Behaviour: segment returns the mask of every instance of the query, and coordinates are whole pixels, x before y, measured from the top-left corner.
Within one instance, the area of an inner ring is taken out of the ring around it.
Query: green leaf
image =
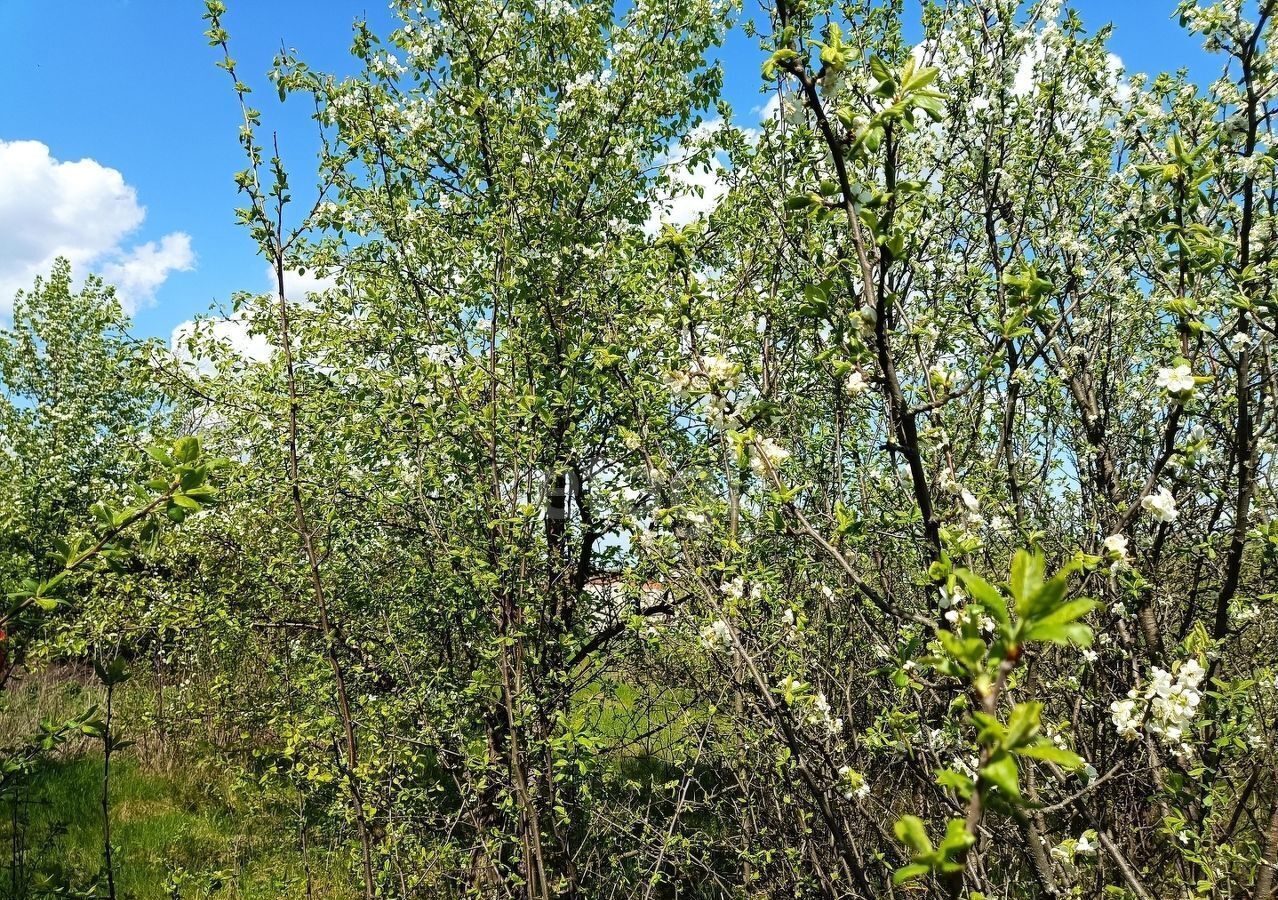
[[[973,720],[980,726],[977,736],[977,742],[984,746],[1002,746],[1006,741],[1007,729],[996,717],[982,711],[977,710],[972,713]]]
[[[1081,598],[1063,603],[1051,612],[1037,620],[1039,624],[1067,624],[1080,618],[1093,610],[1102,606],[1101,602],[1091,599]]]
[[[1037,733],[1040,727],[1041,717],[1043,706],[1042,702],[1028,702],[1015,705],[1009,716],[1005,744],[1010,749],[1014,749],[1024,744]]]
[[[197,438],[189,436],[184,436],[173,443],[173,458],[177,461],[183,463],[193,463],[198,459],[200,448],[200,444]]]
[[[936,67],[925,67],[913,73],[903,84],[903,88],[908,91],[919,91],[926,87],[937,78],[940,70]]]
[[[926,854],[932,852],[933,848],[927,835],[925,826],[921,819],[912,815],[906,815],[897,820],[894,826],[894,830],[898,839],[907,846],[916,854]]]
[[[981,770],[981,775],[984,780],[998,787],[1001,793],[1011,800],[1019,801],[1021,797],[1019,789],[1019,778],[1017,765],[1013,756],[1005,750],[999,750],[994,753],[986,764]]]
[[[1012,561],[1010,586],[1013,597],[1016,601],[1018,613],[1042,584],[1045,562],[1041,554],[1037,553],[1032,554],[1023,549],[1017,551]]]
[[[952,789],[964,800],[969,800],[975,788],[975,784],[970,777],[951,769],[942,769],[937,776],[936,782],[940,787]]]
[[[1045,737],[1034,743],[1014,750],[1019,755],[1034,758],[1054,763],[1069,770],[1075,770],[1083,768],[1085,761],[1082,757],[1070,750],[1059,748],[1050,740]]]
[[[1090,646],[1093,639],[1093,633],[1091,628],[1080,623],[1073,623],[1069,624],[1037,623],[1026,630],[1022,636],[1024,641],[1041,641],[1064,645],[1073,644],[1082,647]]]
[[[963,819],[951,819],[947,824],[946,835],[939,848],[943,857],[948,860],[953,860],[959,857],[975,843],[975,838],[967,829]]]
[[[116,656],[105,665],[98,661],[94,661],[94,671],[101,682],[105,685],[115,685],[128,680],[130,676],[125,658]]]
[[[976,670],[979,666],[985,655],[987,648],[985,643],[979,638],[961,638],[950,631],[945,629],[938,629],[936,633],[938,639],[946,653],[970,670]]]
[[[786,210],[796,211],[815,208],[823,205],[823,201],[819,194],[804,194],[787,197],[784,204]]]
[[[1045,583],[1031,594],[1022,607],[1018,607],[1018,611],[1026,620],[1033,621],[1040,620],[1057,609],[1063,601],[1067,588],[1067,579],[1063,576],[1057,575]]]
[[[196,500],[202,505],[208,505],[214,503],[216,499],[216,491],[208,485],[192,488],[183,492],[185,496],[191,499]]]
[[[893,877],[893,881],[894,885],[900,885],[906,882],[926,875],[930,873],[931,867],[925,864],[917,863],[912,863],[895,870]]]
[[[145,453],[157,462],[166,467],[172,467],[173,461],[167,448],[157,446],[145,448]]]
[[[763,65],[762,70],[763,77],[770,80],[776,76],[778,69],[801,56],[798,52],[789,48],[780,48],[773,53]]]
[[[978,575],[966,569],[959,569],[956,574],[971,597],[975,600],[998,622],[1003,625],[1010,625],[1010,617],[1004,597],[999,590]]]

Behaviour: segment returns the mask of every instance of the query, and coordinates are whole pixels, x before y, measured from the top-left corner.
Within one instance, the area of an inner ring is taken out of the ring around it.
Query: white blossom
[[[1175,668],[1174,673],[1156,666],[1151,671],[1149,684],[1143,692],[1133,688],[1123,700],[1114,701],[1110,706],[1112,720],[1120,735],[1129,740],[1138,738],[1143,724],[1147,724],[1150,731],[1182,754],[1191,751],[1185,739],[1192,726],[1202,699],[1200,687],[1206,673],[1197,658],[1189,658]]]
[[[738,600],[748,599],[751,595],[751,588],[742,576],[738,576],[723,583],[721,590],[724,595],[734,600]]]
[[[1112,702],[1110,706],[1111,718],[1114,725],[1120,736],[1128,740],[1134,740],[1139,737],[1143,710],[1138,708],[1137,700],[1130,698]]]
[[[1155,384],[1172,396],[1183,397],[1191,396],[1195,390],[1196,384],[1191,368],[1184,363],[1173,367],[1160,369]]]
[[[707,378],[714,382],[725,385],[730,385],[734,382],[737,371],[737,367],[731,361],[717,355],[703,355],[700,360],[702,370]]]
[[[719,619],[703,627],[700,632],[702,645],[708,649],[717,650],[725,649],[731,646],[731,628],[724,620]]]
[[[1112,534],[1105,538],[1103,545],[1103,550],[1106,557],[1112,561],[1112,567],[1118,569],[1128,564],[1130,560],[1128,538],[1121,534]]]
[[[1167,523],[1175,521],[1179,514],[1173,495],[1165,486],[1160,486],[1156,492],[1141,498],[1141,508],[1160,522]]]
[[[768,477],[770,470],[776,469],[792,455],[789,451],[768,437],[760,437],[755,440],[750,449],[751,467],[760,477]]]
[[[668,373],[665,379],[666,384],[673,394],[679,396],[687,393],[691,386],[691,377],[685,373],[676,371]]]
[[[843,799],[863,798],[869,794],[869,787],[868,783],[862,774],[854,770],[849,766],[843,765],[838,768],[839,779],[843,787]]]
[[[833,716],[831,705],[823,692],[818,692],[812,700],[813,712],[809,719],[810,724],[822,726],[830,735],[837,736],[843,729],[843,720]]]

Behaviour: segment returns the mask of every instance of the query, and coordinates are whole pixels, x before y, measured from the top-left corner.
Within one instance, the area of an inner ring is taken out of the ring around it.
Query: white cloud
[[[690,133],[684,144],[675,145],[665,157],[657,161],[669,181],[669,185],[663,188],[655,199],[652,212],[644,227],[649,234],[657,233],[663,224],[682,226],[690,223],[713,210],[727,191],[722,164],[712,156],[707,170],[705,154],[696,153],[696,145],[703,142],[724,123],[719,120],[701,124]]]
[[[790,128],[797,127],[805,123],[807,114],[802,96],[795,90],[782,91],[774,89],[764,105],[755,107],[753,111],[758,113],[761,126],[770,122],[781,123]]]
[[[107,263],[101,268],[101,275],[107,281],[117,286],[119,293],[126,298],[133,298],[136,306],[136,298],[152,298],[155,292],[172,271],[190,271],[194,266],[195,256],[192,250],[190,236],[177,232],[165,236],[158,242],[148,242],[134,248],[118,259]]]
[[[1126,68],[1121,57],[1109,51],[1106,56],[1107,73],[1115,87],[1117,101],[1125,105],[1130,101],[1133,90],[1131,81],[1125,77],[1126,73]]]
[[[680,161],[669,163],[666,173],[671,182],[670,188],[662,191],[644,228],[650,233],[658,232],[662,224],[682,226],[692,222],[713,210],[727,190],[720,168],[714,162],[709,172],[700,167],[690,167]]]
[[[290,301],[300,301],[305,299],[308,294],[324,291],[337,286],[336,278],[329,276],[320,276],[313,270],[304,273],[296,270],[285,270],[285,289],[286,299]],[[277,282],[274,267],[268,265],[265,271],[267,287],[270,292],[275,293]]]
[[[1035,33],[1018,60],[1011,91],[1018,98],[1028,97],[1035,93],[1039,85],[1045,64],[1049,62],[1049,50],[1059,55],[1059,48],[1049,48],[1049,42],[1057,33],[1053,24]],[[1131,83],[1124,78],[1126,68],[1120,56],[1107,51],[1105,73],[1109,84],[1115,92],[1116,99],[1121,103],[1126,102],[1131,93]]]
[[[224,353],[248,363],[268,362],[273,353],[273,342],[261,333],[250,333],[250,326],[246,314],[242,312],[220,317],[203,317],[182,322],[172,330],[169,347],[177,358],[191,365],[202,374],[209,374],[213,370],[210,358],[217,354]],[[309,294],[329,289],[337,285],[336,278],[319,276],[313,271],[285,270],[285,293],[290,303],[303,303]],[[264,272],[264,293],[274,296],[276,291],[276,275],[273,267],[268,265]],[[218,345],[216,349],[209,346],[210,341]]]
[[[1039,34],[1019,58],[1018,65],[1011,90],[1012,94],[1017,97],[1026,97],[1037,88],[1036,70],[1044,61],[1046,57],[1045,47],[1041,36]]]
[[[264,362],[270,359],[273,351],[271,343],[264,334],[250,333],[249,321],[241,312],[230,316],[215,318],[210,317],[184,321],[173,329],[170,340],[170,348],[178,359],[191,365],[202,374],[209,374],[212,370],[210,357],[224,351],[246,362]],[[209,341],[219,345],[219,349],[210,354]]]
[[[761,123],[765,123],[770,120],[776,119],[779,115],[781,102],[781,92],[777,90],[771,92],[767,101],[761,106],[757,106],[752,109],[759,117]]]
[[[130,311],[151,303],[158,288],[173,270],[188,270],[195,265],[188,235],[175,231],[156,242],[126,247],[125,239],[144,223],[146,211],[120,172],[87,158],[75,162],[54,160],[47,146],[37,141],[0,141],[0,233],[6,237],[0,248],[0,315],[9,312],[15,292],[30,288],[37,275],[47,274],[57,256],[66,256],[79,274],[95,269],[118,284],[120,300]]]

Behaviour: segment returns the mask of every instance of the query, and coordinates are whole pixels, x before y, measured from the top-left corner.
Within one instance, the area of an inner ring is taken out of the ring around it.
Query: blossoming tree
[[[343,840],[364,896],[604,897],[1273,896],[1278,843],[1275,741],[1273,394],[1275,152],[1271,144],[1273,2],[1180,6],[1180,17],[1222,63],[1216,82],[1133,75],[1054,0],[923,4],[920,42],[898,5],[782,1],[742,12],[713,0],[613,3],[458,0],[396,3],[393,33],[355,27],[356,77],[328,77],[285,51],[271,72],[278,95],[313,103],[323,142],[315,195],[302,204],[236,64],[221,2],[208,2],[209,36],[243,106],[242,220],[276,272],[276,292],[238,297],[234,322],[274,348],[250,360],[199,328],[159,370],[207,447],[234,460],[221,503],[164,542],[190,576],[168,593],[172,657],[202,674],[171,702],[204,704],[258,742],[251,762],[230,745],[225,756],[301,797],[301,817]],[[766,114],[758,129],[735,123],[711,57],[731,26],[757,40]],[[327,286],[305,297],[290,294],[288,272],[316,272]]]

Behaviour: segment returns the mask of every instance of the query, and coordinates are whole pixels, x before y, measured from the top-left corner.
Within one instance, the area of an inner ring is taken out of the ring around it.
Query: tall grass
[[[346,850],[316,844],[317,836],[303,833],[290,798],[237,778],[170,745],[165,752],[144,752],[150,741],[113,755],[110,790],[111,828],[117,896],[123,900],[191,900],[195,898],[343,900],[353,896]],[[101,800],[103,768],[100,740],[71,741],[17,784],[0,793],[0,900],[29,900],[51,896],[105,897]],[[99,701],[100,688],[62,672],[27,678],[0,698],[0,745],[7,745],[36,730],[40,719],[68,717]]]

